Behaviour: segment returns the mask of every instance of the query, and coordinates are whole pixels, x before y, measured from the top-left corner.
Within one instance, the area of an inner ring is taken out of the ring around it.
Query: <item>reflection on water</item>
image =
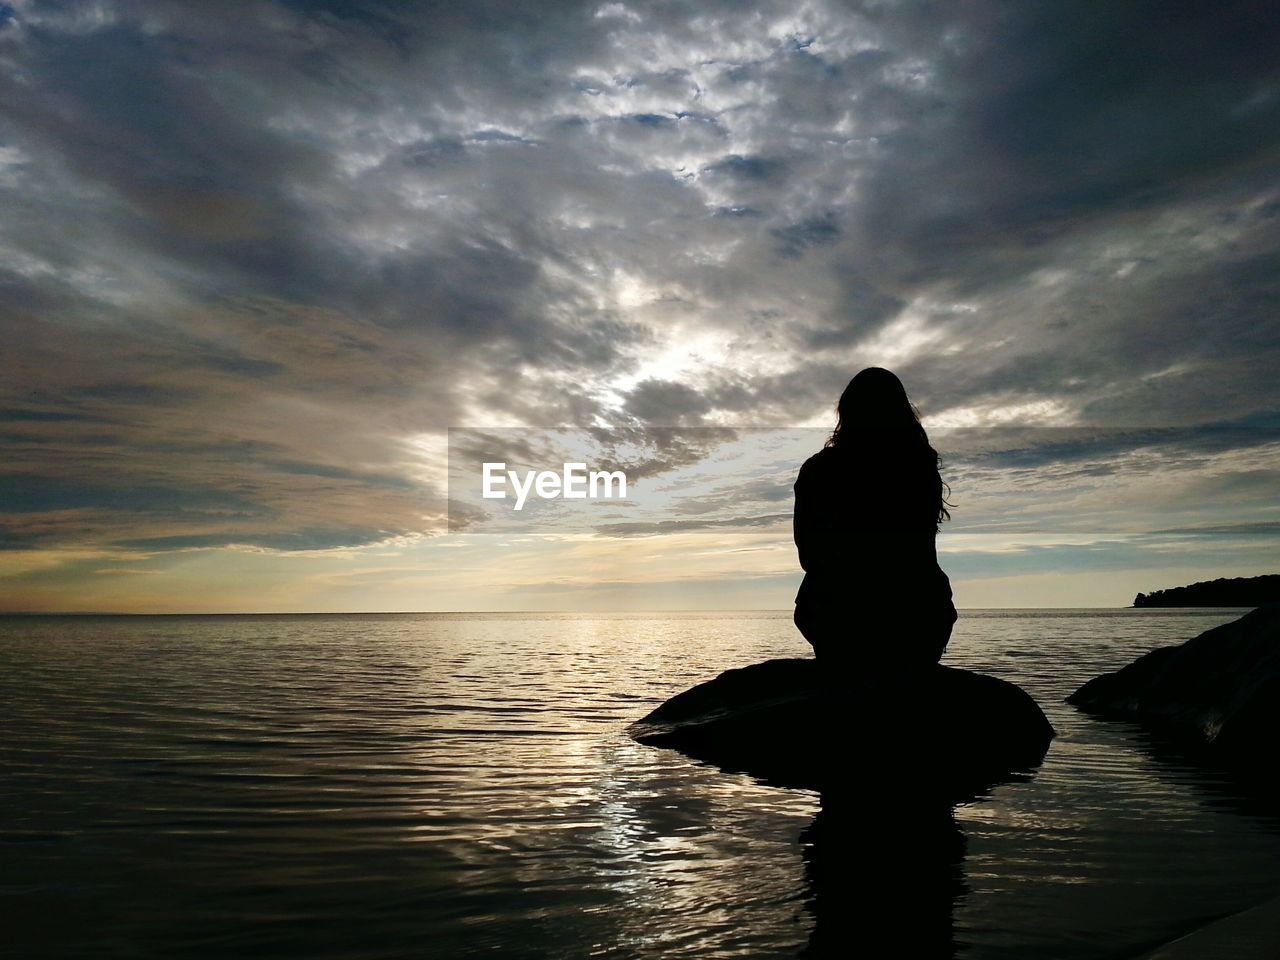
[[[800,955],[807,958],[844,958],[865,947],[877,955],[905,956],[918,960],[944,960],[957,954],[953,909],[967,889],[962,869],[966,840],[949,807],[920,807],[907,802],[890,806],[870,805],[861,797],[823,795],[821,810],[801,835],[808,905],[813,921],[808,944]]]
[[[946,660],[1020,682],[1043,704],[1060,734],[1038,775],[943,816],[907,818],[893,784],[869,785],[853,804],[760,785],[627,740],[622,728],[664,698],[727,667],[807,651],[783,614],[574,617],[569,615],[0,619],[0,701],[3,705],[0,906],[14,955],[140,957],[771,957],[893,937],[969,957],[1098,957],[1166,938],[1200,919],[1249,905],[1280,887],[1280,832],[1233,804],[1231,788],[1196,770],[1150,759],[1127,728],[1093,722],[1060,702],[1081,681],[1160,643],[1177,642],[1237,614],[1142,611],[1048,614],[998,611],[962,616]],[[907,903],[913,924],[884,929]]]

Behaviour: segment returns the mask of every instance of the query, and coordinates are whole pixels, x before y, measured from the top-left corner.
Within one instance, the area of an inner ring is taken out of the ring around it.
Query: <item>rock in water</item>
[[[1070,703],[1101,717],[1134,720],[1189,747],[1205,748],[1213,759],[1268,773],[1280,728],[1280,603],[1260,607],[1237,620],[1209,630],[1180,645],[1156,649],[1116,672],[1095,677],[1067,698]]]
[[[628,733],[640,743],[676,749],[691,757],[777,785],[829,791],[846,784],[854,791],[881,790],[896,804],[908,785],[916,796],[958,803],[1040,763],[1055,732],[1040,708],[1026,692],[1006,681],[954,668],[934,666],[909,672],[875,674],[847,680],[811,659],[776,659],[729,671],[677,695],[628,728]]]

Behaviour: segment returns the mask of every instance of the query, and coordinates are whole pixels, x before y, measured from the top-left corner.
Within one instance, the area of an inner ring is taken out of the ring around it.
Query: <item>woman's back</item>
[[[794,487],[796,497],[795,532],[801,565],[807,572],[822,575],[846,572],[851,564],[864,565],[880,558],[897,567],[936,563],[933,547],[936,528],[936,471],[928,455],[919,450],[859,450],[829,446],[804,462]]]

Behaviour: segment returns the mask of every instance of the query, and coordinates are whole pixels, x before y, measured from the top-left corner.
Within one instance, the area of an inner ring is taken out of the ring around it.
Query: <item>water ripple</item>
[[[769,788],[627,740],[623,727],[664,698],[727,667],[806,652],[785,614],[573,617],[566,615],[146,618],[0,618],[0,702],[3,706],[0,900],[14,957],[520,957],[705,958],[793,956],[810,936],[813,918],[800,838],[819,808],[812,793]],[[1091,957],[1168,937],[1196,919],[1245,906],[1280,886],[1280,833],[1212,777],[1189,766],[1152,758],[1139,731],[1092,721],[1061,702],[1079,683],[1152,647],[1182,641],[1234,613],[990,611],[961,617],[948,660],[1019,682],[1044,704],[1059,734],[1041,771],[956,811],[967,842],[954,929],[967,957]]]

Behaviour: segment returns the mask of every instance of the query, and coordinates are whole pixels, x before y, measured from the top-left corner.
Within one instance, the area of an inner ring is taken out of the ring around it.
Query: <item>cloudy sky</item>
[[[552,529],[449,528],[448,431],[560,427],[631,440],[648,483],[659,486],[767,428],[806,428],[817,443],[847,378],[870,363],[898,371],[924,416],[958,505],[938,544],[961,606],[1127,604],[1136,590],[1280,569],[1280,58],[1280,7],[1255,3],[451,2],[6,0],[0,9],[0,610],[382,610],[788,606],[799,578],[786,519],[796,458],[734,473],[670,517]]]

